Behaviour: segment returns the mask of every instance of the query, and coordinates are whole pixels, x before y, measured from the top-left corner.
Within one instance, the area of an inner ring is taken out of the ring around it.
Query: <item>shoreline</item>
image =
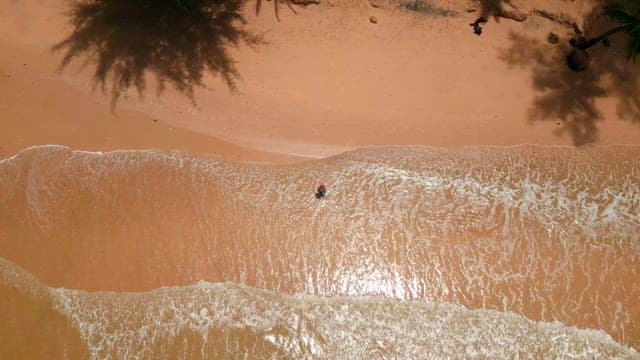
[[[237,160],[231,157],[224,156],[217,153],[209,153],[175,149],[153,148],[123,148],[89,149],[75,148],[71,146],[62,144],[43,144],[28,146],[8,156],[0,158],[0,162],[12,160],[19,157],[21,153],[31,151],[36,149],[53,148],[60,148],[78,153],[87,154],[104,155],[131,152],[155,152],[172,154],[174,153],[199,158],[209,158],[234,163],[244,163],[260,165],[292,165],[305,162],[327,160],[345,155],[353,152],[357,152],[369,150],[405,148],[412,150],[445,150],[464,151],[469,150],[522,148],[561,149],[570,149],[578,151],[582,150],[587,151],[591,148],[640,148],[640,144],[626,144],[622,143],[618,144],[614,143],[610,144],[590,144],[578,147],[572,145],[560,144],[545,144],[524,143],[520,144],[500,145],[467,145],[451,147],[445,147],[416,144],[408,144],[372,145],[348,149],[325,156],[311,157],[304,157],[293,154],[283,153],[273,153],[265,152],[266,155],[282,156],[291,159],[289,162],[269,161]]]

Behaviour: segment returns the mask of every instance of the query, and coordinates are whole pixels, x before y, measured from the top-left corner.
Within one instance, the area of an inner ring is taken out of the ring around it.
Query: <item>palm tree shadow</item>
[[[590,49],[591,65],[585,72],[575,72],[566,67],[566,58],[571,49],[569,45],[553,45],[526,35],[510,33],[511,46],[501,51],[499,58],[512,67],[531,68],[532,84],[537,95],[527,113],[529,122],[554,121],[558,125],[555,134],[559,136],[569,133],[575,145],[579,146],[596,142],[598,138],[598,122],[604,120],[601,112],[597,106],[597,100],[606,97],[614,98],[618,101],[617,112],[620,118],[640,125],[640,102],[638,98],[640,70],[637,64],[630,63],[625,57],[625,49],[624,36],[611,37],[612,43],[609,48],[599,45]],[[601,16],[601,8],[597,8],[585,17],[585,37],[594,36],[613,26]]]
[[[628,38],[625,34],[618,34],[611,37],[609,47],[595,46],[591,53],[593,60],[591,68],[595,72],[607,77],[610,84],[609,89],[611,93],[618,101],[616,109],[618,116],[622,119],[631,122],[640,126],[640,83],[640,64],[632,63],[627,57],[629,49]],[[587,37],[596,36],[618,25],[602,15],[602,8],[607,5],[620,4],[624,5],[634,13],[638,14],[640,10],[640,3],[636,0],[603,0],[601,6],[595,7],[584,19],[584,32]]]
[[[556,48],[520,34],[510,33],[510,39],[512,43],[512,47],[501,52],[500,58],[512,66],[531,67],[533,87],[538,94],[534,99],[527,115],[530,122],[547,121],[555,121],[558,125],[555,134],[560,137],[569,132],[575,145],[581,145],[596,142],[598,133],[596,122],[602,119],[602,115],[596,106],[596,99],[607,96],[608,90],[601,85],[600,74],[596,72],[575,73],[566,67],[565,62],[566,53],[570,50],[568,46],[560,46]]]
[[[640,98],[638,95],[640,92],[639,71],[634,71],[631,69],[620,68],[611,70],[614,77],[618,82],[616,88],[620,98],[617,108],[617,113],[620,118],[636,123],[640,125]]]
[[[632,63],[625,58],[627,51],[625,42],[618,37],[618,41],[613,42],[611,53],[607,54],[608,57],[615,58],[610,61],[614,64],[606,68],[611,77],[611,80],[615,85],[613,89],[618,98],[617,110],[617,114],[621,119],[632,122],[640,126],[640,97],[637,95],[640,94],[640,64],[636,64]]]
[[[95,70],[93,75],[94,85],[105,91],[110,83],[111,103],[113,109],[121,95],[133,86],[141,97],[146,87],[146,74],[153,74],[157,80],[158,95],[164,90],[167,82],[184,94],[195,104],[194,89],[203,86],[203,76],[208,72],[220,77],[232,91],[236,91],[236,84],[240,77],[229,51],[229,47],[236,47],[241,43],[257,46],[264,43],[262,37],[245,30],[243,26],[245,22],[241,14],[243,3],[238,0],[85,0],[72,4],[69,14],[74,30],[68,37],[54,46],[53,51],[66,51],[59,68],[62,70],[76,58],[85,58],[84,65],[95,62]]]

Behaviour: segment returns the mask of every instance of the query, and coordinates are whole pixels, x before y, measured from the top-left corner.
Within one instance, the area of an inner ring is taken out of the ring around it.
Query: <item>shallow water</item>
[[[45,328],[21,320],[21,326],[1,325],[4,334],[13,333],[10,341],[4,344],[4,356],[11,357],[15,355],[51,358],[51,354],[92,358],[278,358],[294,359],[311,358],[346,359],[381,358],[426,359],[449,358],[555,358],[570,355],[574,358],[601,359],[605,358],[634,359],[640,356],[635,350],[619,345],[602,331],[582,330],[556,323],[534,322],[514,314],[487,310],[469,310],[458,305],[425,301],[404,301],[378,297],[341,297],[325,298],[307,295],[286,295],[232,283],[199,283],[190,286],[166,288],[140,293],[89,292],[45,287],[23,270],[5,260],[0,260],[0,287],[7,296],[0,303],[24,317],[30,312],[40,312],[49,325]],[[20,335],[30,339],[29,352],[11,352],[12,347],[19,347]]]
[[[80,289],[64,290],[38,285],[35,301],[76,332],[72,337],[98,357],[140,354],[146,357],[184,353],[196,358],[231,349],[230,357],[246,353],[299,358],[307,355],[328,358],[433,355],[485,356],[515,356],[519,344],[525,355],[581,354],[588,358],[610,356],[621,349],[599,332],[584,333],[555,323],[602,330],[624,345],[640,346],[640,167],[640,146],[570,148],[530,146],[445,149],[402,147],[362,149],[325,160],[282,166],[233,163],[185,154],[148,151],[80,152],[57,146],[34,147],[0,163],[0,256],[30,272],[47,286]],[[158,322],[169,301],[185,318],[167,327]],[[320,201],[313,197],[316,185],[326,184],[327,196]],[[153,290],[165,285],[177,288]],[[148,291],[135,295],[124,291]],[[345,324],[336,325],[336,316]]]

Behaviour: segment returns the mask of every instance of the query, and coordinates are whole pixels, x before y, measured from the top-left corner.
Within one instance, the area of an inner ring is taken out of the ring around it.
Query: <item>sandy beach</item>
[[[365,2],[342,2],[296,7],[297,15],[284,6],[278,22],[269,3],[257,17],[250,2],[245,8],[246,27],[263,36],[266,44],[229,50],[240,77],[234,93],[218,78],[205,77],[205,88],[195,88],[195,105],[181,92],[170,87],[157,96],[152,74],[140,100],[134,88],[126,90],[113,111],[110,92],[94,89],[92,64],[81,57],[73,58],[71,64],[59,72],[64,50],[51,51],[73,30],[63,12],[69,6],[63,1],[43,5],[35,1],[4,1],[0,34],[1,113],[3,125],[0,141],[5,158],[31,145],[60,144],[86,150],[142,148],[176,149],[246,160],[267,161],[266,153],[322,158],[351,148],[373,145],[422,145],[452,147],[468,145],[561,144],[637,144],[640,140],[637,106],[627,88],[636,85],[637,67],[627,66],[622,74],[627,83],[607,72],[576,77],[559,61],[543,74],[540,67],[548,64],[531,54],[538,52],[553,54],[568,41],[569,28],[534,14],[522,23],[503,19],[498,23],[491,19],[481,36],[474,35],[469,26],[481,10],[465,2],[431,1],[434,8],[446,9],[445,16],[409,11],[387,4],[377,9]],[[584,1],[530,2],[521,5],[523,11],[541,8],[568,15],[581,24],[590,9]],[[616,36],[612,49],[597,49],[600,63],[619,58],[625,41]],[[560,35],[561,43],[554,46],[545,41],[550,31]],[[545,76],[558,78],[561,83],[540,89]],[[604,83],[599,89],[583,81],[589,75]],[[273,163],[296,159],[273,155]],[[369,21],[370,15],[379,19],[376,25]]]
[[[0,0],[0,295],[0,313],[12,314],[12,322],[0,326],[0,338],[10,341],[3,357],[41,358],[45,354],[75,354],[79,357],[217,357],[341,358],[387,356],[411,358],[428,348],[433,358],[455,354],[460,357],[565,356],[636,358],[640,343],[640,232],[640,161],[640,65],[626,60],[625,34],[612,35],[609,45],[590,48],[591,64],[585,72],[570,71],[565,62],[576,27],[593,37],[615,24],[599,15],[598,1],[382,1],[326,0],[307,5],[260,2],[227,2],[215,15],[215,33],[203,21],[181,29],[182,23],[153,25],[164,9],[148,6],[148,19],[137,24],[130,3],[114,0],[93,2],[82,22],[69,2],[60,0]],[[422,319],[457,318],[452,326],[435,323],[433,332],[416,339],[412,325],[399,325],[413,306]],[[34,331],[43,340],[30,350],[19,338]],[[456,345],[425,341],[442,329]],[[351,316],[364,324],[357,331],[339,322]],[[313,197],[317,185],[327,184],[327,199]],[[485,16],[479,36],[469,24]],[[348,341],[326,329],[333,327],[354,338]],[[502,342],[483,343],[481,334],[489,334]],[[375,314],[384,326],[366,322]],[[460,330],[477,326],[475,336]],[[224,313],[238,303],[248,307]]]

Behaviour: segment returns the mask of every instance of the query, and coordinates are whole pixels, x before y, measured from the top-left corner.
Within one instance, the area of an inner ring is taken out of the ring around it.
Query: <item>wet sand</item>
[[[90,92],[80,91],[63,82],[54,74],[48,74],[49,78],[42,76],[41,70],[51,59],[33,61],[20,67],[15,61],[15,56],[32,59],[39,56],[35,51],[6,46],[2,53],[13,61],[0,63],[0,110],[3,130],[0,134],[0,158],[7,157],[27,147],[37,144],[64,144],[76,148],[90,150],[139,149],[153,149],[180,150],[214,155],[234,161],[244,161],[282,163],[297,161],[304,158],[283,154],[268,153],[243,147],[194,131],[176,127],[150,115],[134,110],[117,109],[114,113],[108,106],[108,100],[93,98]],[[18,71],[6,70],[18,67]]]

